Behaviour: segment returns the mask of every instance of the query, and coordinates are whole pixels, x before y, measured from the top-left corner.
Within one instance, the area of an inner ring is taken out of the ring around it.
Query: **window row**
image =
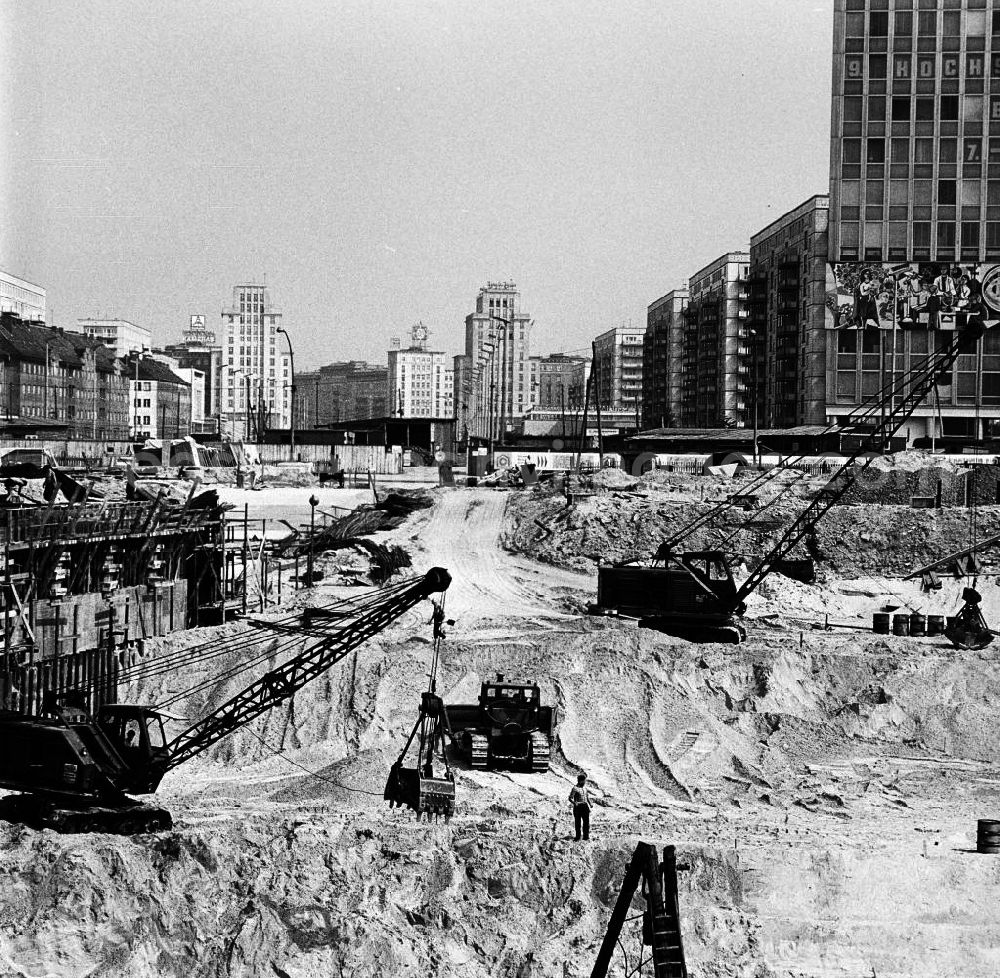
[[[901,249],[907,247],[907,232],[912,229],[912,249],[926,251],[932,247],[932,231],[937,230],[933,236],[937,249],[952,251],[959,243],[958,232],[961,228],[961,246],[964,250],[979,249],[982,231],[985,226],[985,244],[987,251],[994,253],[1000,250],[1000,222],[992,221],[982,224],[977,221],[958,222],[950,221],[940,221],[935,225],[930,222],[900,222],[864,224],[864,245],[865,249],[880,248],[885,244],[891,249]],[[859,243],[860,223],[841,223],[840,228],[841,248],[846,249],[856,248]]]
[[[883,204],[888,188],[888,203],[893,206],[931,207],[936,200],[939,206],[953,207],[958,206],[978,208],[982,200],[983,182],[976,180],[922,180],[909,181],[903,180],[868,180],[864,185],[864,203],[870,206]],[[840,206],[859,206],[862,202],[861,183],[854,181],[845,181],[840,188]],[[1000,181],[992,180],[985,183],[986,204],[990,207],[1000,207]]]
[[[958,36],[962,34],[986,35],[988,25],[994,34],[1000,33],[1000,11],[993,11],[990,18],[986,9],[964,10],[922,10],[915,12],[911,10],[896,10],[892,18],[893,34],[898,37],[916,35],[923,36],[934,36],[940,33],[945,36]],[[850,37],[885,37],[889,36],[890,12],[885,10],[871,10],[867,15],[863,12],[848,12],[845,19],[845,36]]]
[[[889,120],[894,122],[921,121],[951,121],[982,122],[986,99],[981,95],[943,95],[936,98],[932,96],[894,96],[887,101],[884,97],[872,97],[867,100],[867,119],[869,123],[887,121],[887,111]],[[862,119],[863,98],[855,96],[846,96],[843,101],[843,123],[860,123]],[[989,121],[1000,120],[1000,96],[990,96]]]
[[[867,98],[867,123],[904,122],[932,122],[937,119],[947,122],[963,120],[967,122],[982,122],[985,105],[983,96],[964,96],[964,103],[959,95],[940,95],[940,102],[933,96],[919,96],[915,98],[906,96],[893,96],[888,100],[883,96]],[[848,96],[843,99],[843,110],[842,121],[846,124],[861,124],[866,100],[859,96]],[[990,107],[990,121],[1000,120],[1000,98],[993,97]]]
[[[984,139],[976,137],[967,137],[960,141],[955,138],[918,137],[911,142],[908,138],[891,138],[875,137],[864,140],[851,138],[842,140],[842,164],[855,165],[862,163],[862,147],[864,151],[864,161],[870,164],[899,163],[934,164],[936,155],[938,163],[968,163],[977,164],[983,162]],[[1000,163],[1000,137],[992,137],[986,144],[989,163]]]

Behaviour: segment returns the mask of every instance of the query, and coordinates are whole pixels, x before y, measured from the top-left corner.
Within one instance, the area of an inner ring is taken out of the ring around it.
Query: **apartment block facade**
[[[749,399],[756,399],[759,425],[771,428],[826,423],[826,298],[829,198],[825,195],[815,195],[752,236],[750,245],[748,343],[750,350]]]
[[[643,384],[643,340],[646,326],[617,326],[597,336],[593,344],[593,382],[596,401],[603,410],[625,413],[633,418],[637,427],[640,422]]]
[[[641,417],[642,428],[676,427],[684,414],[682,396],[682,374],[688,292],[687,287],[670,291],[647,307],[647,323],[643,344],[642,406]]]
[[[690,277],[688,305],[684,313],[684,343],[681,370],[681,427],[743,427],[752,422],[752,411],[748,393],[751,361],[747,323],[749,254],[745,252],[731,252],[721,256]]]

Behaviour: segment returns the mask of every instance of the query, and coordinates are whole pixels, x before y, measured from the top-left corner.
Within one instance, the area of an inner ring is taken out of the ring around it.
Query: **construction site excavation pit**
[[[967,582],[943,574],[943,588],[928,593],[904,574],[966,543],[969,512],[956,507],[920,512],[900,504],[843,505],[817,525],[812,583],[771,574],[747,604],[747,641],[734,645],[690,641],[621,619],[586,614],[595,597],[597,563],[647,553],[718,490],[698,477],[634,479],[622,475],[569,504],[557,491],[432,488],[420,493],[426,503],[370,539],[406,550],[412,564],[389,577],[389,587],[447,568],[435,693],[446,703],[471,703],[496,675],[532,683],[556,715],[548,770],[478,769],[452,750],[456,808],[449,822],[420,820],[383,800],[386,778],[416,720],[436,650],[432,603],[419,600],[292,695],[165,775],[154,798],[174,819],[170,831],[133,835],[63,834],[0,821],[0,973],[27,975],[590,976],[636,844],[676,847],[679,915],[687,971],[695,977],[1000,975],[1000,860],[976,852],[977,820],[1000,817],[997,649],[961,652],[942,638],[875,635],[871,616],[887,606],[951,615]],[[376,591],[329,576],[262,613],[149,641],[142,652],[150,663],[227,639],[223,652],[176,670],[144,669],[118,689],[121,703],[171,703],[167,735],[227,704],[246,684],[250,649],[260,676],[288,659],[282,619]],[[763,528],[740,530],[734,545],[749,567],[797,508],[792,494],[768,509]],[[568,796],[581,771],[587,774],[592,807],[590,841],[575,842]],[[1000,600],[986,552],[976,581],[991,626]],[[640,938],[633,919],[621,938],[630,971],[640,959]],[[978,509],[981,537],[991,534],[992,505]],[[608,974],[627,975],[625,956],[617,955]]]

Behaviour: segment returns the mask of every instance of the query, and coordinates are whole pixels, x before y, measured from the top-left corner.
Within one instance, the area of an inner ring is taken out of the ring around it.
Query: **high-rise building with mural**
[[[1000,11],[985,0],[835,0],[827,321],[827,417],[841,419],[928,354],[947,345],[968,314],[982,313],[989,322],[1000,320]],[[935,438],[976,439],[1000,434],[1000,330],[989,330],[974,351],[959,358],[952,373],[939,381],[934,397],[918,407],[902,431],[909,443],[924,444]]]

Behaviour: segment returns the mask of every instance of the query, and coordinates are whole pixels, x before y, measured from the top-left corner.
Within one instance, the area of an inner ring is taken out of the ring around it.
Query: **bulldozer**
[[[445,714],[452,743],[473,769],[504,767],[526,769],[539,774],[549,769],[551,741],[556,719],[555,707],[541,705],[541,693],[537,683],[507,680],[503,673],[497,672],[496,679],[482,682],[478,704],[445,705]]]

